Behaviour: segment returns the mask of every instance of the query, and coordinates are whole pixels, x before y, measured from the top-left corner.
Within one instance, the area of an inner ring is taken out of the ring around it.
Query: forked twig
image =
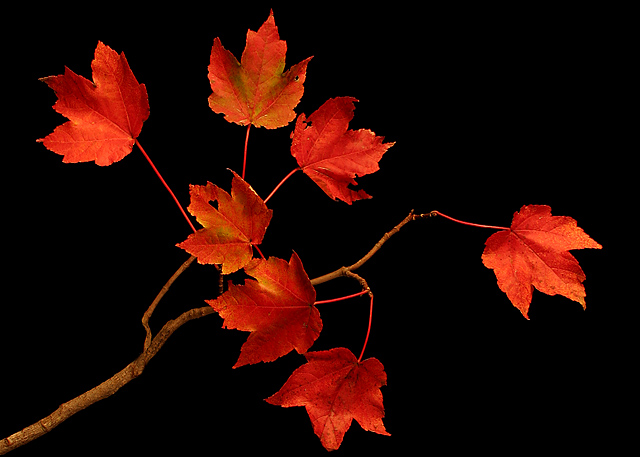
[[[0,456],[45,434],[78,412],[97,402],[114,394],[122,387],[140,375],[148,363],[156,354],[172,334],[186,322],[211,314],[215,312],[210,306],[195,308],[185,312],[175,319],[168,321],[152,339],[148,322],[156,306],[176,279],[196,259],[192,256],[175,272],[161,290],[145,313],[142,321],[147,333],[143,352],[132,362],[112,377],[95,387],[73,399],[60,405],[54,412],[33,424],[5,438],[0,441]],[[220,275],[219,286],[220,294],[222,290],[222,275]]]
[[[196,258],[195,256],[191,256],[188,260],[183,263],[177,271],[176,271],[162,288],[154,300],[144,314],[142,319],[142,323],[146,331],[146,335],[144,345],[144,350],[147,350],[151,343],[152,339],[152,335],[149,323],[149,319],[160,301],[173,283],[193,262]]]

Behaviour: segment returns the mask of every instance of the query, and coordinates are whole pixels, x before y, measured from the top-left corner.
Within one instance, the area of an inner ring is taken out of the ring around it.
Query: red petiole
[[[192,230],[195,232],[197,231],[179,202],[177,198],[169,186],[163,178],[158,170],[138,140],[136,138],[136,144],[159,178],[172,197],[182,213],[184,217],[187,221]]]
[[[488,225],[484,225],[472,223],[459,220],[446,215],[438,211],[432,211],[432,214],[440,215],[441,216],[455,222],[466,225],[483,228],[486,228],[502,230],[511,230],[507,227],[495,226]]]
[[[321,304],[330,303],[340,301],[359,296],[369,293],[369,292],[370,291],[366,290],[357,293],[345,296],[332,299],[316,301],[314,304],[316,305]]]
[[[302,169],[298,167],[294,169],[286,175],[274,189],[264,201],[265,204],[274,194],[290,176],[291,176],[297,171]]]
[[[372,320],[373,296],[368,289],[360,292],[353,294],[337,298],[317,301],[314,303],[315,305],[319,304],[330,303],[352,298],[366,294],[369,294],[371,298],[370,303],[369,315],[369,319],[367,331],[365,339],[362,350],[358,359],[358,363],[360,363],[364,354],[368,341],[370,333]]]
[[[249,135],[251,124],[250,122],[247,126],[244,148],[243,166],[242,173],[242,179],[245,179],[246,166],[247,156],[247,151],[248,145]]]

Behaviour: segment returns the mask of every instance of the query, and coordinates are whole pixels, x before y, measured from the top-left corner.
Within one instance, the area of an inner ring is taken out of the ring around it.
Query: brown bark
[[[110,378],[92,389],[61,405],[51,414],[18,432],[0,441],[0,456],[33,440],[45,434],[76,413],[97,402],[114,394],[122,387],[140,375],[148,363],[160,349],[171,335],[180,327],[187,322],[214,313],[212,307],[206,306],[187,311],[175,319],[168,321],[153,339],[149,345],[140,356],[120,371]]]

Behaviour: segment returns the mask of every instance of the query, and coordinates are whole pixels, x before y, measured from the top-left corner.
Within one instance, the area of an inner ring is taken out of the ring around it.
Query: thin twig
[[[152,333],[149,324],[149,320],[156,307],[173,283],[193,262],[196,258],[195,256],[191,256],[188,260],[183,263],[180,268],[176,271],[162,288],[154,300],[144,314],[142,319],[142,323],[146,331],[146,335],[144,345],[144,351],[150,346],[152,339]]]
[[[400,230],[403,226],[412,221],[430,217],[437,215],[433,212],[422,214],[414,214],[413,209],[407,217],[406,217],[390,231],[386,233],[382,237],[367,254],[355,263],[349,266],[344,266],[332,272],[313,279],[311,280],[311,284],[314,286],[337,278],[343,276],[347,276],[366,262],[377,252],[388,239]]]

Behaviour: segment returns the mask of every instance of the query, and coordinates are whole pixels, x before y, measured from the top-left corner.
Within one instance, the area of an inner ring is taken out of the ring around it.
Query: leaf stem
[[[247,157],[247,153],[248,145],[249,135],[251,124],[250,122],[247,126],[244,148],[243,166],[242,173],[242,178],[244,181],[245,177],[246,165]]]
[[[508,227],[496,226],[477,224],[463,221],[453,218],[442,213],[438,211],[432,211],[431,213],[435,215],[439,215],[455,222],[466,225],[483,228],[486,228],[502,230],[510,230]]]
[[[366,288],[360,292],[345,296],[332,299],[316,301],[314,305],[329,303],[340,301],[360,296],[366,294],[370,295],[369,319],[367,331],[364,343],[362,350],[358,359],[358,363],[360,363],[364,354],[368,341],[370,333],[372,321],[373,295],[367,285]]]
[[[358,359],[358,363],[360,363],[364,354],[368,341],[370,333],[372,321],[373,299],[373,294],[370,294],[370,300],[369,319],[368,326],[366,335],[364,343],[362,350]]]
[[[340,301],[359,296],[369,293],[369,290],[364,290],[357,293],[341,297],[325,300],[316,301],[314,304],[316,305]]]
[[[263,260],[265,259],[265,257],[262,252],[258,246],[259,245],[253,244],[252,246],[256,249],[258,253]]]
[[[265,204],[274,194],[282,185],[285,181],[297,171],[301,170],[301,168],[297,167],[287,174],[273,190],[264,201]]]
[[[193,231],[195,232],[197,231],[179,202],[177,198],[156,167],[140,143],[136,138],[136,144],[155,172],[165,187],[168,191],[179,208],[184,217]]]

